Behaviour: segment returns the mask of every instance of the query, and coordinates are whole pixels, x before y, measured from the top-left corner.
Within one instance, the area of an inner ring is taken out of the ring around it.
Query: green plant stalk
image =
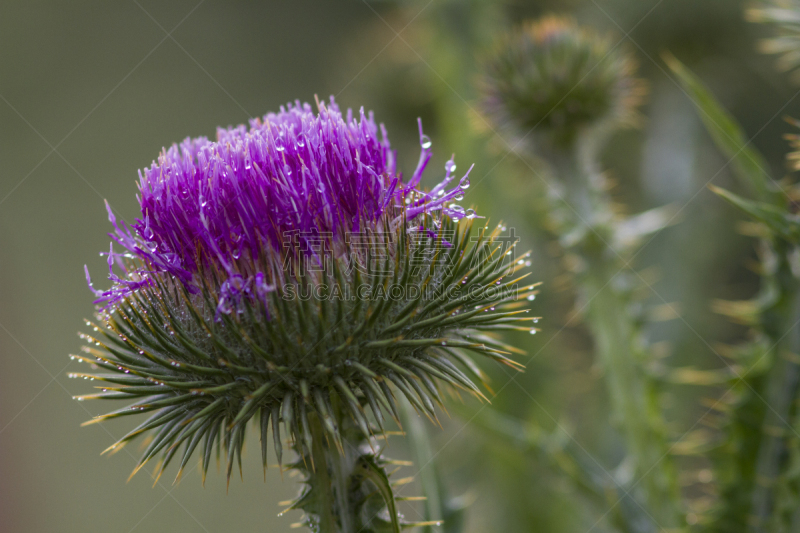
[[[611,262],[589,265],[589,273],[583,284],[583,289],[590,300],[587,313],[588,322],[597,346],[597,354],[604,368],[613,411],[623,429],[628,453],[635,465],[637,489],[641,487],[649,512],[659,526],[673,528],[681,526],[680,498],[675,471],[669,452],[669,444],[658,404],[658,397],[655,385],[642,371],[644,351],[636,347],[637,330],[627,315],[628,301],[613,288],[613,280],[619,265]]]
[[[669,442],[659,405],[656,382],[644,371],[648,354],[641,342],[637,319],[631,312],[631,287],[625,287],[627,265],[624,259],[632,249],[614,249],[611,244],[620,220],[614,215],[602,176],[596,169],[594,139],[586,134],[570,150],[557,151],[547,158],[566,189],[550,211],[556,213],[556,231],[565,250],[577,256],[576,280],[581,298],[585,305],[587,322],[596,344],[596,354],[604,369],[614,417],[622,429],[629,457],[634,467],[634,494],[641,493],[648,512],[658,527],[679,529],[685,526],[675,467],[669,452]]]
[[[288,509],[300,509],[306,513],[302,523],[312,531],[319,533],[400,533],[402,528],[414,525],[404,523],[398,514],[394,493],[385,467],[388,463],[382,455],[373,439],[366,439],[356,423],[340,405],[334,405],[328,420],[321,420],[319,414],[309,414],[307,431],[310,436],[294,443],[294,447],[299,459],[289,466],[305,474],[303,491]],[[332,424],[339,426],[341,438],[337,443],[325,433],[324,424]]]
[[[787,191],[785,185],[777,187],[768,172],[765,158],[751,146],[742,128],[695,75],[674,57],[666,54],[665,59],[699,110],[699,115],[720,150],[730,158],[735,177],[750,192],[751,200],[719,188],[711,188],[714,192],[758,221],[760,227],[761,275],[761,290],[754,300],[720,307],[721,311],[739,322],[754,325],[756,339],[738,349],[738,362],[745,372],[733,382],[740,392],[730,411],[726,443],[717,449],[718,474],[723,482],[712,531],[750,530],[754,533],[796,531],[800,530],[800,494],[798,466],[800,448],[795,429],[798,422],[797,403],[800,390],[800,334],[796,321],[800,315],[800,291],[797,243],[800,238],[800,225],[791,201],[797,198],[796,185]]]
[[[320,506],[319,517],[319,526],[321,531],[336,531],[336,521],[333,510],[336,507],[343,508],[342,497],[336,498],[333,493],[333,483],[329,469],[330,463],[341,463],[342,457],[331,456],[331,451],[325,444],[322,426],[318,418],[314,416],[309,421],[312,438],[312,451],[311,455],[314,470],[317,474],[316,478],[320,494],[320,500],[324,503]],[[342,469],[340,464],[337,468],[332,469],[341,478]],[[346,523],[350,513],[339,513],[343,518]],[[337,480],[337,490],[341,485],[341,479]]]
[[[761,428],[761,440],[757,459],[751,513],[754,532],[778,531],[780,500],[778,489],[781,475],[785,472],[789,449],[787,440],[796,411],[795,402],[800,391],[800,366],[797,361],[800,350],[800,332],[794,323],[800,315],[800,294],[798,290],[797,278],[793,275],[787,252],[791,252],[791,246],[784,242],[778,242],[774,251],[777,261],[777,270],[768,281],[776,287],[780,296],[772,308],[763,313],[762,325],[770,339],[774,360],[766,382],[765,400],[769,406],[765,412]]]
[[[529,422],[524,423],[488,407],[473,420],[474,424],[488,435],[507,445],[515,448],[524,454],[532,454],[558,474],[569,481],[575,492],[606,514],[608,523],[621,533],[642,533],[641,524],[649,524],[650,520],[641,507],[603,471],[589,461],[580,459],[586,452],[574,449],[567,434],[560,430],[549,433],[537,425]]]

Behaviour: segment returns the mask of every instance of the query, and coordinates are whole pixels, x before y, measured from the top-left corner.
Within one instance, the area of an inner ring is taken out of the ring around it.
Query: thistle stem
[[[318,414],[309,414],[307,427],[311,435],[310,450],[298,440],[296,450],[301,457],[294,466],[307,474],[304,481],[306,487],[293,507],[304,510],[306,514],[305,525],[317,533],[352,533],[362,531],[375,531],[400,533],[401,525],[390,481],[385,469],[385,463],[378,452],[374,451],[368,439],[342,406],[334,402],[331,411],[335,426],[339,428],[340,441],[336,441],[325,429]]]
[[[601,173],[596,170],[596,140],[585,134],[577,140],[571,149],[556,151],[548,156],[549,163],[565,187],[553,211],[557,213],[558,232],[563,246],[580,258],[580,265],[575,271],[580,296],[585,305],[588,324],[595,341],[597,356],[604,368],[614,416],[621,425],[629,457],[633,464],[636,475],[633,482],[637,492],[642,493],[648,512],[659,527],[676,529],[684,527],[680,494],[674,467],[669,454],[669,445],[659,405],[656,384],[645,373],[643,367],[647,362],[647,348],[641,344],[639,328],[630,311],[631,289],[625,281],[628,264],[625,259],[631,250],[615,250],[611,244],[618,224]]]
[[[800,294],[797,289],[797,281],[794,277],[783,252],[781,259],[781,264],[774,280],[779,285],[782,302],[778,302],[778,306],[784,308],[780,312],[782,326],[785,332],[771,331],[771,340],[774,360],[767,383],[767,407],[762,424],[761,439],[756,466],[755,485],[752,498],[753,531],[760,533],[768,531],[771,526],[770,522],[776,520],[776,492],[778,479],[785,468],[787,457],[787,440],[785,433],[792,430],[793,404],[800,391],[800,366],[797,361],[797,357],[800,352],[800,330],[795,322],[800,315]]]
[[[625,299],[619,295],[613,286],[616,271],[611,264],[590,266],[590,274],[584,285],[586,295],[590,298],[588,313],[590,327],[596,343],[598,356],[603,363],[614,415],[621,423],[629,455],[633,460],[637,477],[633,480],[643,491],[648,509],[657,523],[664,527],[678,527],[682,521],[679,509],[680,498],[654,385],[642,372],[645,354],[644,350],[636,345],[637,333],[627,313]]]
[[[334,509],[337,505],[341,506],[341,498],[334,497],[333,484],[329,467],[330,459],[330,454],[320,420],[316,415],[309,418],[309,425],[312,436],[312,445],[311,456],[317,489],[321,503],[318,514],[320,531],[325,532],[337,532],[336,519],[334,513]],[[333,470],[341,473],[340,468]]]

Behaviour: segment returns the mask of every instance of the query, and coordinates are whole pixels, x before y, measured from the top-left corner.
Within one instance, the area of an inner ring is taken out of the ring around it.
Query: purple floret
[[[152,274],[167,274],[182,282],[189,290],[196,293],[200,268],[214,268],[224,275],[220,294],[262,293],[269,288],[265,280],[271,276],[261,266],[274,263],[289,245],[322,237],[344,241],[344,234],[372,229],[385,214],[392,220],[412,219],[423,213],[440,210],[456,219],[464,216],[464,210],[453,203],[469,184],[466,175],[457,187],[445,192],[445,185],[454,178],[448,165],[445,179],[427,195],[416,188],[431,156],[430,143],[419,124],[422,150],[419,163],[409,182],[404,184],[383,126],[377,126],[371,112],[355,118],[349,109],[343,117],[332,97],[328,105],[318,104],[319,114],[314,114],[310,105],[297,102],[245,125],[218,130],[216,143],[205,138],[187,139],[161,153],[157,161],[140,173],[139,196],[141,215],[130,227],[117,221],[109,208],[109,217],[115,229],[110,237],[125,250],[125,254],[108,253],[112,289],[105,291],[92,289],[106,308],[148,283]],[[123,255],[139,259],[143,267],[133,270],[121,259]],[[115,264],[123,271],[123,276],[114,275]]]

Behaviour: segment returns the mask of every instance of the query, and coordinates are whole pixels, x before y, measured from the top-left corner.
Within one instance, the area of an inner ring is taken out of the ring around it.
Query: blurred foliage
[[[271,468],[262,483],[256,441],[244,451],[245,479],[225,494],[224,475],[212,475],[202,490],[196,470],[177,487],[152,485],[145,477],[122,483],[136,459],[122,452],[109,460],[97,460],[98,452],[126,432],[123,426],[79,431],[86,405],[68,402],[66,372],[80,369],[62,356],[79,345],[74,333],[81,325],[75,310],[91,314],[91,296],[82,277],[82,263],[107,246],[103,197],[126,219],[134,218],[134,171],[149,164],[161,147],[188,135],[212,134],[215,126],[242,122],[292,99],[334,94],[343,107],[364,105],[385,123],[404,169],[412,170],[417,156],[416,117],[420,116],[435,146],[432,166],[440,168],[453,152],[459,165],[477,164],[465,202],[524,235],[523,249],[533,249],[535,277],[546,282],[535,308],[545,316],[542,333],[512,339],[528,351],[527,373],[516,377],[487,365],[495,394],[490,408],[469,400],[432,434],[431,451],[443,490],[467,503],[464,532],[609,531],[627,502],[612,494],[607,502],[586,495],[559,472],[579,463],[606,480],[605,468],[623,459],[623,443],[608,418],[609,404],[586,327],[574,315],[574,288],[538,217],[531,214],[550,178],[536,163],[498,150],[498,142],[478,112],[476,85],[480,65],[498,36],[521,20],[549,13],[569,14],[631,50],[651,88],[641,130],[616,134],[601,157],[612,183],[611,197],[631,214],[669,203],[680,206],[680,224],[646,242],[634,266],[655,291],[643,295],[645,305],[677,302],[681,318],[647,325],[643,333],[667,366],[711,370],[725,368],[717,345],[747,341],[750,329],[712,312],[712,300],[745,300],[758,293],[759,276],[749,268],[760,260],[752,240],[737,231],[743,216],[707,190],[709,183],[748,199],[749,189],[732,177],[736,165],[716,149],[692,103],[660,57],[668,49],[696,74],[741,126],[742,136],[763,156],[763,168],[777,179],[785,174],[783,134],[792,130],[781,118],[800,115],[797,88],[756,50],[758,40],[775,36],[772,28],[744,21],[745,0],[579,0],[505,1],[474,0],[223,3],[198,3],[10,2],[0,5],[0,157],[4,163],[0,191],[0,347],[0,531],[16,531],[186,531],[288,531],[290,520],[274,518],[280,508],[270,503],[296,495],[295,485]],[[669,433],[693,437],[718,431],[719,414],[708,410],[724,386],[669,383],[661,391]],[[715,498],[712,463],[691,455],[678,455],[681,490],[702,507],[688,509],[688,521],[701,520]],[[484,420],[505,426],[506,438],[491,438],[481,426]],[[413,520],[424,519],[423,505],[405,505],[401,510]],[[412,458],[399,440],[389,445],[393,457]],[[554,455],[538,456],[531,443],[554,450]],[[421,493],[415,482],[401,496]],[[88,267],[103,269],[101,257]]]

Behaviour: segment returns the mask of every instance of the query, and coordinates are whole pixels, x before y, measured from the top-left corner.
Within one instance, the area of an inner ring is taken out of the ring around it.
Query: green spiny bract
[[[248,420],[259,421],[264,466],[268,441],[272,439],[279,462],[284,436],[308,451],[313,443],[308,417],[319,416],[326,436],[342,450],[343,440],[333,409],[337,402],[367,440],[373,433],[366,407],[382,430],[386,415],[396,418],[394,394],[398,392],[427,417],[435,419],[435,405],[441,402],[440,383],[483,396],[477,386],[483,375],[468,354],[475,354],[519,368],[508,356],[511,349],[492,335],[505,329],[531,329],[521,324],[531,320],[517,298],[534,294],[534,286],[521,284],[523,276],[514,275],[526,262],[515,259],[508,244],[501,241],[501,227],[473,229],[472,219],[460,224],[426,215],[424,225],[437,228],[436,235],[418,231],[419,219],[382,234],[363,233],[369,245],[360,253],[365,267],[348,270],[347,257],[333,257],[328,271],[306,269],[286,278],[287,284],[260,300],[244,298],[237,313],[218,313],[219,301],[209,288],[218,272],[203,271],[208,284],[195,296],[167,275],[155,276],[155,284],[132,293],[100,316],[99,335],[84,336],[90,343],[81,359],[97,370],[72,376],[107,381],[100,393],[79,397],[127,400],[130,404],[87,423],[143,413],[151,416],[108,449],[114,451],[148,430],[154,435],[141,458],[139,467],[160,454],[159,474],[175,459],[182,470],[196,449],[201,455],[203,472],[207,471],[214,446],[227,453],[228,477],[242,450]],[[327,286],[331,292],[303,297],[309,288]],[[356,298],[332,297],[335,293]]]
[[[511,143],[522,150],[532,145],[540,149],[568,146],[577,134],[588,129],[597,130],[635,123],[637,119],[637,107],[641,102],[645,88],[642,81],[633,76],[637,64],[629,54],[615,49],[609,40],[567,18],[548,16],[541,19],[525,23],[499,42],[494,52],[485,63],[481,86],[483,94],[482,107],[496,128],[513,136]]]

